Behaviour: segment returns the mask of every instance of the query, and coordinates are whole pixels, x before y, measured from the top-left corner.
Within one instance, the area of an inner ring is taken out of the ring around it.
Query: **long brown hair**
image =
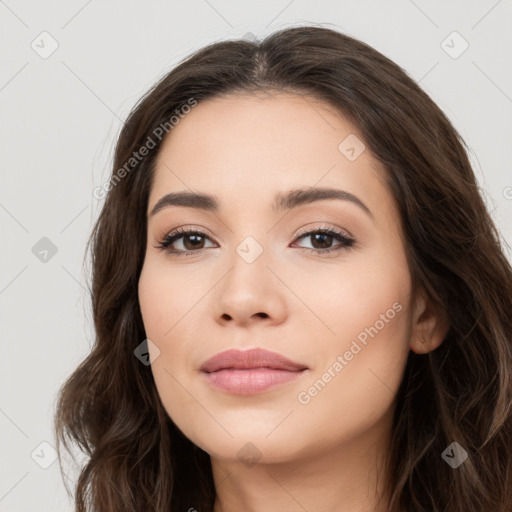
[[[306,26],[281,30],[260,41],[237,40],[213,43],[189,56],[163,78],[134,106],[118,139],[110,182],[99,191],[107,197],[87,245],[92,257],[92,306],[96,337],[92,351],[61,387],[55,412],[55,431],[62,470],[60,442],[69,452],[72,443],[87,455],[75,488],[76,511],[123,512],[186,510],[212,511],[216,493],[208,454],[190,442],[168,417],[160,401],[150,369],[134,356],[134,351],[146,338],[138,301],[138,281],[145,256],[147,203],[160,142],[181,118],[186,105],[229,93],[273,90],[305,95],[328,102],[358,127],[371,154],[384,166],[388,186],[398,205],[414,291],[423,286],[435,308],[451,325],[441,346],[424,356],[410,352],[397,398],[389,470],[390,512],[508,512],[512,511],[512,270],[502,248],[500,237],[485,206],[470,163],[464,141],[437,105],[398,65],[364,43],[330,29]],[[468,453],[468,459],[454,469],[441,456],[454,441]],[[144,146],[151,147],[143,158],[133,156]]]

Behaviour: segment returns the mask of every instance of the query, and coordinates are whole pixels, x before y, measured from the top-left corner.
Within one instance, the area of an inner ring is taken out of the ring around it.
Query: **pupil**
[[[196,243],[192,242],[192,248],[187,248],[187,250],[193,250],[197,248],[198,242],[200,245],[200,239],[203,238],[199,235],[189,235],[185,237],[185,248],[187,245],[187,240],[194,239],[195,237],[196,241]]]
[[[325,238],[327,238],[327,242],[333,241],[332,240],[332,235],[327,234],[323,233],[319,233],[314,236],[314,240],[316,241],[316,237],[323,237],[324,239],[324,244],[325,242]],[[329,248],[329,244],[328,242],[326,247],[316,247],[319,248]]]

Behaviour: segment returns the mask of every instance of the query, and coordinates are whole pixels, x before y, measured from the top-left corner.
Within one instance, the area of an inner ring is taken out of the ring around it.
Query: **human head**
[[[408,354],[394,409],[391,470],[394,504],[436,506],[430,500],[436,490],[437,505],[447,506],[451,498],[439,490],[450,481],[457,490],[459,503],[483,490],[477,472],[491,468],[494,454],[510,434],[509,379],[510,348],[507,344],[511,330],[509,311],[511,284],[511,269],[499,246],[497,233],[482,201],[462,140],[437,105],[395,64],[362,42],[331,30],[311,27],[297,27],[273,34],[261,42],[238,41],[218,43],[193,54],[162,79],[134,109],[119,138],[114,164],[117,180],[111,186],[93,234],[93,310],[98,339],[93,352],[69,384],[67,397],[78,396],[77,385],[85,383],[91,400],[81,414],[86,423],[79,428],[79,414],[70,412],[66,422],[103,453],[131,453],[140,460],[139,467],[154,484],[167,469],[167,476],[174,474],[174,491],[169,483],[158,499],[186,503],[186,475],[194,463],[201,477],[206,501],[214,494],[206,453],[186,439],[167,417],[150,371],[132,353],[146,336],[137,293],[147,250],[147,212],[159,156],[173,143],[173,131],[158,141],[154,131],[171,123],[178,138],[196,113],[176,125],[170,120],[194,99],[200,107],[234,96],[270,92],[297,96],[318,105],[321,114],[334,109],[366,148],[360,164],[368,157],[378,164],[383,184],[394,201],[404,256],[410,278],[411,305],[421,298],[430,311],[446,329],[429,350],[411,339],[416,351]],[[128,482],[140,469],[110,466],[100,455],[90,467],[99,491],[108,492],[98,477],[107,470]],[[475,455],[455,473],[439,456],[454,439]],[[119,171],[152,137],[155,146],[119,178]],[[116,419],[122,412],[133,421],[117,426]],[[504,475],[511,462],[506,460],[498,473]],[[109,449],[104,433],[117,443]],[[495,486],[504,486],[504,476]],[[428,485],[420,476],[428,474]]]

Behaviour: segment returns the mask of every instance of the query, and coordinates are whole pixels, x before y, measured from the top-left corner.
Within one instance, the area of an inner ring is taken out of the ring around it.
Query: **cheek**
[[[313,280],[308,280],[304,286],[303,294],[309,288],[308,297],[312,308],[331,330],[319,342],[318,352],[319,356],[314,373],[297,395],[297,402],[305,428],[312,427],[320,420],[325,431],[331,434],[321,441],[327,444],[337,438],[349,438],[376,423],[383,417],[392,405],[400,385],[409,352],[410,324],[410,276],[405,258],[401,253],[387,257],[381,253],[380,258],[371,256],[350,266],[350,272],[340,268],[339,277],[327,280],[316,274],[316,287],[312,286]]]
[[[160,322],[162,310],[162,298],[161,291],[162,283],[157,278],[157,274],[153,265],[146,260],[140,275],[138,286],[138,298],[141,312],[146,333],[149,339],[159,331],[158,327]]]
[[[285,281],[293,284],[293,289],[298,297],[303,298],[308,310],[297,323],[308,322],[304,327],[312,330],[315,324],[318,332],[316,338],[321,338],[330,344],[335,345],[341,350],[346,342],[358,337],[362,343],[371,336],[367,329],[379,338],[384,338],[394,329],[396,333],[402,332],[408,324],[403,322],[410,299],[411,281],[407,263],[404,254],[393,250],[385,251],[375,249],[348,254],[346,259],[331,265],[318,265],[313,271],[304,269],[299,276],[295,269],[281,272]]]
[[[159,349],[158,357],[153,360],[151,367],[154,374],[164,372],[175,373],[175,367],[184,368],[188,357],[187,349],[191,345],[183,340],[190,339],[183,330],[187,324],[186,319],[187,312],[190,308],[188,298],[183,294],[178,294],[173,290],[180,289],[180,284],[166,274],[161,265],[149,263],[145,265],[141,273],[138,290],[140,308],[147,338]]]
[[[140,276],[138,288],[138,295],[141,312],[147,336],[156,340],[167,339],[172,331],[173,327],[180,319],[184,317],[188,309],[187,305],[191,294],[184,289],[185,283],[183,278],[170,272],[168,267],[153,259],[148,259],[145,263]],[[189,286],[189,290],[194,288],[193,286]]]
[[[285,433],[291,436],[300,430],[305,438],[312,439],[308,450],[326,450],[337,443],[348,442],[384,421],[390,421],[392,408],[401,382],[409,351],[407,343],[409,329],[407,305],[397,301],[389,303],[381,298],[374,305],[373,315],[368,309],[368,301],[363,312],[345,317],[346,321],[335,325],[338,335],[334,342],[323,348],[322,360],[311,377],[296,394],[296,431],[292,429]],[[323,433],[322,437],[316,435],[320,428]],[[383,312],[385,321],[378,317]]]
[[[157,347],[151,354],[151,369],[160,400],[169,417],[189,435],[194,431],[194,426],[202,417],[198,409],[196,400],[192,398],[189,379],[192,369],[190,352],[194,345],[189,342],[191,338],[188,323],[184,321],[187,313],[198,300],[194,297],[195,293],[177,293],[188,281],[182,277],[175,276],[159,262],[150,260],[145,262],[139,281],[138,294],[140,307],[147,338]],[[199,445],[200,439],[192,435],[192,441]],[[188,290],[195,290],[192,286]]]
[[[212,275],[211,268],[207,265],[197,266],[197,260],[191,261],[187,264],[176,264],[167,260],[164,255],[148,255],[140,275],[138,289],[138,295],[141,312],[148,337],[150,333],[156,338],[162,337],[169,338],[176,330],[183,329],[182,320],[188,321],[197,314],[201,301],[209,291],[211,285]]]

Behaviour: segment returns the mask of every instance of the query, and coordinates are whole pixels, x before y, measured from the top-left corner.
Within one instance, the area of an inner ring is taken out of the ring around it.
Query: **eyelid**
[[[157,241],[162,239],[167,236],[171,236],[179,232],[198,231],[213,240],[216,238],[208,229],[202,226],[197,225],[193,224],[183,224],[171,229],[163,229],[158,231],[155,235]]]
[[[331,230],[336,232],[340,232],[342,234],[347,238],[354,239],[354,237],[347,229],[336,226],[329,225],[329,223],[325,222],[321,222],[316,225],[309,225],[305,227],[299,229],[294,236],[294,240],[300,237],[305,234],[309,234],[313,231],[325,229],[323,230]]]

